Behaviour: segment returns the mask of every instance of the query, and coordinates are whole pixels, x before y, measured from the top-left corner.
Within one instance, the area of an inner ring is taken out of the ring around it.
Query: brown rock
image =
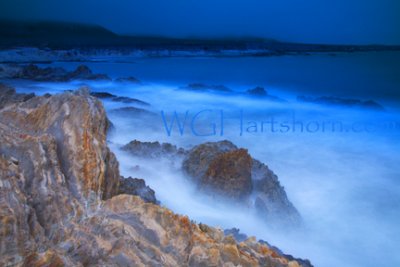
[[[252,164],[252,159],[245,149],[238,149],[218,155],[210,164],[205,174],[200,181],[200,187],[209,189],[227,197],[239,200],[249,196],[252,190],[251,168]]]
[[[200,226],[190,221],[188,217],[177,215],[165,208],[145,202],[137,196],[117,195],[119,188],[118,163],[106,145],[107,120],[101,103],[88,95],[87,89],[72,93],[67,93],[46,97],[35,97],[25,102],[15,103],[0,110],[0,266],[185,266],[288,266],[292,263],[284,256],[279,255],[271,248],[255,241],[238,243],[225,237],[222,231],[211,227]]]

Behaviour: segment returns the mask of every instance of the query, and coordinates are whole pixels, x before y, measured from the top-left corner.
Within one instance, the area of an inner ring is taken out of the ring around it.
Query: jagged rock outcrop
[[[247,94],[251,96],[263,98],[272,101],[284,102],[286,101],[280,98],[269,94],[263,87],[258,86],[252,89],[247,90],[246,93]]]
[[[138,196],[146,202],[156,204],[160,204],[157,200],[155,195],[155,191],[148,186],[146,185],[145,180],[142,179],[129,177],[127,178],[121,176],[120,181],[118,194],[138,195],[136,196]]]
[[[92,72],[90,68],[85,65],[79,65],[76,69],[72,71],[68,71],[63,68],[59,67],[48,67],[42,68],[38,66],[33,64],[29,64],[21,67],[20,66],[16,67],[14,65],[14,70],[11,77],[7,78],[18,79],[25,79],[37,81],[45,81],[64,82],[74,80],[111,80],[108,76],[104,74],[96,74]]]
[[[167,143],[161,143],[161,145],[158,141],[152,142],[143,142],[136,140],[134,140],[120,148],[124,151],[128,152],[132,155],[147,158],[160,158],[164,157],[181,156],[185,155],[186,151],[182,148],[178,148],[174,145]]]
[[[105,143],[108,124],[104,109],[98,100],[90,96],[86,88],[76,92],[44,97],[34,97],[24,102],[1,100],[4,105],[0,113],[0,266],[206,266],[299,266],[298,262],[281,255],[269,246],[258,242],[253,237],[238,244],[232,237],[226,237],[221,230],[191,222],[187,217],[174,214],[170,210],[144,201],[138,197],[124,194],[119,196],[120,180],[117,161]],[[14,100],[20,96],[12,96]]]
[[[240,149],[228,140],[217,142],[209,142],[196,146],[189,151],[183,161],[182,165],[183,169],[204,192],[213,194],[217,193],[221,196],[236,200],[249,201],[255,198],[254,205],[260,215],[272,223],[295,225],[300,223],[301,219],[300,215],[288,198],[284,189],[280,184],[277,176],[264,164],[252,158],[245,149]]]
[[[15,89],[9,86],[2,84],[0,84],[0,109],[4,107],[6,105],[12,103],[24,102],[30,99],[36,95],[32,93],[30,94],[16,94]]]

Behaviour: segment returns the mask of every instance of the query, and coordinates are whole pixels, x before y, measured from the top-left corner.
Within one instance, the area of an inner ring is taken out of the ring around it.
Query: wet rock
[[[226,92],[231,92],[232,90],[223,85],[210,85],[199,83],[191,83],[184,87],[181,88],[183,89],[195,91],[209,91]]]
[[[159,143],[158,141],[154,142],[143,142],[136,140],[134,140],[122,147],[122,150],[128,152],[132,155],[140,157],[149,158],[157,158],[177,156],[183,156],[186,152],[181,148],[177,148],[176,146],[169,143]]]
[[[145,180],[137,178],[130,178],[132,177],[125,178],[121,176],[118,194],[125,194],[136,195],[138,196],[146,202],[156,204],[160,203],[156,199],[154,190],[150,188],[150,187],[146,185]]]
[[[264,164],[254,159],[253,160],[246,150],[237,148],[233,143],[226,141],[204,143],[189,150],[183,161],[182,166],[183,170],[196,184],[201,189],[208,194],[226,197],[244,203],[252,202],[254,198],[254,207],[260,215],[272,224],[284,223],[291,226],[298,225],[301,223],[301,217],[298,212],[288,198],[284,189],[280,184],[277,176]]]
[[[383,111],[385,110],[383,106],[372,100],[364,101],[357,99],[349,99],[337,97],[326,96],[320,97],[316,97],[298,96],[297,99],[298,101],[302,102],[318,104],[326,105],[339,106],[353,108],[362,108],[375,110],[379,111]]]

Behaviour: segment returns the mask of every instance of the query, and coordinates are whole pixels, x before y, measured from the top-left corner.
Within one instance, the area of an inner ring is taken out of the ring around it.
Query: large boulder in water
[[[239,200],[244,203],[253,202],[254,207],[260,216],[266,218],[268,222],[277,223],[286,223],[289,225],[295,225],[300,223],[301,219],[300,215],[288,198],[284,189],[280,184],[277,176],[264,164],[259,161],[252,158],[245,149],[240,149],[230,141],[224,140],[225,141],[203,143],[197,146],[188,151],[182,165],[184,171],[195,183],[202,191],[208,194],[221,196],[230,199]]]

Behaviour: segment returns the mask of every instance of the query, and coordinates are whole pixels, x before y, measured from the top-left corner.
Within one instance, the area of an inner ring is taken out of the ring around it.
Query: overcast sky
[[[139,0],[5,0],[0,0],[0,18],[24,19],[57,20],[100,24],[118,33],[145,35],[158,35],[178,37],[241,37],[245,36],[274,38],[278,40],[318,43],[346,43],[365,44],[369,43],[392,44],[400,44],[400,0]]]

